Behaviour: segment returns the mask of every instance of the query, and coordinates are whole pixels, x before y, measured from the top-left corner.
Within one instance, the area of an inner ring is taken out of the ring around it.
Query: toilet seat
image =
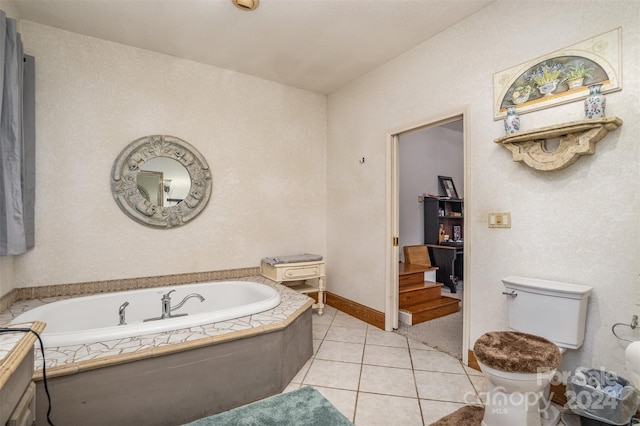
[[[494,331],[483,334],[475,343],[474,348],[475,357],[483,364],[493,369],[513,373],[535,374],[547,370],[555,370],[561,362],[561,354],[559,348],[552,342],[542,337],[526,333],[513,331]]]

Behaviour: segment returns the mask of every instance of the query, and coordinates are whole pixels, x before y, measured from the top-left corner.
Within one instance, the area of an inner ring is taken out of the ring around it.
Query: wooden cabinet
[[[7,331],[0,334],[0,425],[17,426],[25,426],[33,424],[35,420],[35,386],[32,381],[34,369],[34,345],[36,338],[34,334],[22,331]],[[22,330],[29,328],[39,333],[44,329],[45,323],[37,322],[16,325],[15,327]],[[12,328],[11,324],[3,327]]]
[[[29,386],[28,386],[6,424],[6,426],[29,426],[34,424],[36,418],[35,415],[35,382],[30,382]]]
[[[432,264],[438,267],[437,276],[437,281],[444,283],[452,293],[456,293],[457,282],[463,278],[464,228],[464,204],[462,200],[458,200],[430,198],[424,198],[424,243],[428,246]],[[449,236],[449,241],[440,241],[441,227],[444,234]]]
[[[317,308],[319,317],[323,314],[325,285],[324,287],[325,267],[325,260],[315,261],[291,263],[286,263],[271,265],[261,261],[261,275],[276,282],[287,286],[303,294],[313,293],[317,293],[317,303],[313,305],[313,308]]]
[[[440,225],[442,225],[445,235],[449,235],[450,240],[455,241],[463,239],[463,220],[464,206],[462,200],[442,200],[434,198],[424,198],[424,244],[439,244]]]

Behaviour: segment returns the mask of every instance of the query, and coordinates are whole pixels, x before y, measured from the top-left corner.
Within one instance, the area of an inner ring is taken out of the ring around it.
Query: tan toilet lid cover
[[[535,373],[557,368],[561,361],[561,353],[555,344],[542,337],[525,333],[512,331],[487,332],[475,342],[474,349],[475,356],[481,363],[498,370],[517,373]]]

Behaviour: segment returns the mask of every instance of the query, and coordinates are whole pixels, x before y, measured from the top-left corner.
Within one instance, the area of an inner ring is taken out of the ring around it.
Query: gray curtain
[[[16,28],[17,24],[15,20],[7,18],[4,12],[0,11],[0,189],[0,255],[17,255],[25,252],[34,245],[35,169],[35,120],[34,57],[24,57],[21,38]]]

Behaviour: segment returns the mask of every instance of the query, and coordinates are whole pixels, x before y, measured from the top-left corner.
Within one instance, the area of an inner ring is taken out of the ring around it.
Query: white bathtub
[[[45,347],[54,347],[101,342],[174,330],[229,320],[269,310],[280,304],[280,294],[273,288],[264,284],[241,281],[224,281],[163,287],[95,295],[68,299],[44,305],[25,312],[14,319],[13,323],[29,322],[37,320],[47,323],[42,336]],[[197,298],[190,299],[179,309],[171,312],[175,315],[185,313],[189,315],[160,320],[144,322],[145,319],[160,317],[162,310],[161,296],[172,290],[171,305],[175,308],[188,294],[197,293],[206,298],[203,303]],[[119,307],[126,302],[130,302],[125,311],[126,325],[119,325]]]

